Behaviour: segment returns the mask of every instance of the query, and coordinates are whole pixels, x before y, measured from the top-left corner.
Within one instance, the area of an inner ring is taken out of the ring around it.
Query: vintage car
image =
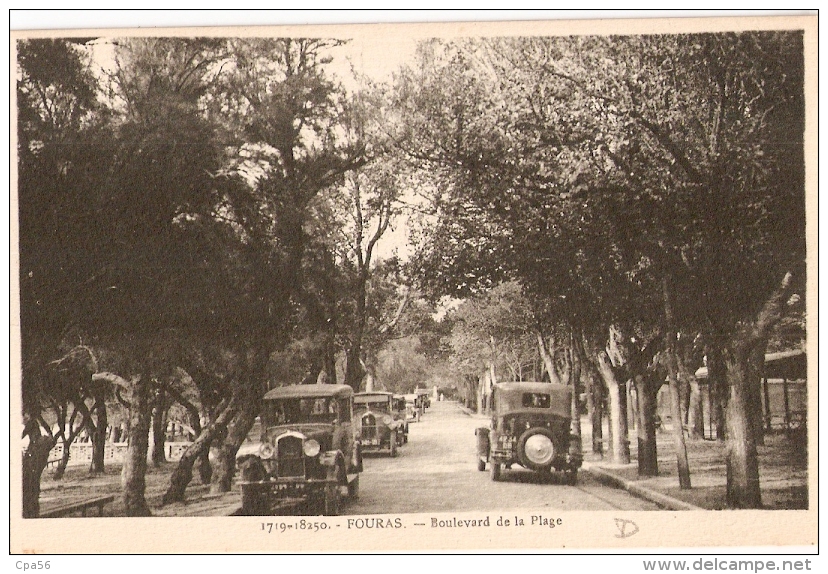
[[[363,452],[370,452],[387,451],[391,457],[397,456],[397,447],[401,445],[404,437],[404,424],[394,417],[393,402],[393,394],[389,392],[373,391],[354,394],[354,412],[357,423],[359,441]]]
[[[407,420],[419,422],[422,414],[420,407],[420,400],[418,394],[406,394],[404,396],[406,403]]]
[[[407,418],[407,414],[405,397],[402,395],[394,394],[392,400],[392,414],[396,420],[401,421],[401,427],[403,430],[403,437],[402,442],[403,444],[408,442],[409,427]]]
[[[271,514],[276,506],[288,501],[305,501],[313,514],[335,515],[339,514],[342,491],[347,488],[348,497],[354,498],[358,495],[359,473],[362,469],[361,453],[353,422],[353,389],[346,385],[311,384],[280,387],[270,390],[263,399],[260,429],[258,439],[244,442],[235,456],[242,496],[242,513],[250,515]]]
[[[420,400],[420,405],[423,412],[430,407],[430,392],[426,389],[421,389],[419,388],[415,391],[418,396]]]
[[[482,427],[477,429],[478,470],[485,471],[487,462],[490,466],[492,480],[501,480],[502,467],[511,468],[511,464],[518,464],[524,468],[538,472],[563,471],[569,484],[575,484],[578,470],[582,463],[582,455],[574,446],[570,429],[571,415],[571,387],[553,383],[531,382],[514,382],[494,384],[492,392],[492,415],[491,428]]]

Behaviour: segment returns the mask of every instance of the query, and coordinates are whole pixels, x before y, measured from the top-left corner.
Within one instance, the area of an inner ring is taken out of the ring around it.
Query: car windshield
[[[270,426],[286,424],[307,423],[333,423],[337,418],[337,402],[333,398],[325,397],[312,397],[310,398],[296,398],[267,401],[265,408],[266,420]]]
[[[368,399],[357,397],[355,400],[354,408],[363,410],[369,407],[373,411],[389,412],[389,401],[385,398],[378,398]]]

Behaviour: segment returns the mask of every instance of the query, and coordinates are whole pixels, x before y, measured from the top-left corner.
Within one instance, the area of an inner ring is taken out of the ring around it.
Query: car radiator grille
[[[364,439],[373,439],[377,438],[377,434],[376,419],[374,415],[369,414],[362,417],[361,437]]]
[[[277,445],[277,460],[278,466],[277,471],[279,477],[300,477],[305,475],[305,470],[303,448],[303,439],[293,436],[286,436],[278,440]]]

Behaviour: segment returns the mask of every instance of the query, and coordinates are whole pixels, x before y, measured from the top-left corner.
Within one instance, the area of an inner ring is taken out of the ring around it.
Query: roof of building
[[[765,360],[763,377],[773,379],[803,379],[807,377],[807,355],[805,351],[800,349],[784,351],[769,353],[765,354]],[[702,366],[695,373],[696,378],[701,379],[706,379],[709,375],[707,366]]]

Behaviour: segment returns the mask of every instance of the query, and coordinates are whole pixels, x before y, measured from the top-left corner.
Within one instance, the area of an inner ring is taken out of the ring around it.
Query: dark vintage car
[[[430,392],[426,389],[421,389],[419,388],[415,391],[418,396],[420,401],[420,405],[423,412],[430,407]]]
[[[312,384],[281,387],[268,391],[263,400],[259,438],[243,443],[236,456],[242,494],[242,513],[255,515],[270,514],[285,501],[306,501],[314,514],[335,515],[339,513],[342,490],[347,489],[348,497],[357,497],[362,463],[360,447],[353,422],[353,390],[347,385]]]
[[[392,414],[396,420],[400,421],[400,427],[403,431],[403,438],[402,443],[408,443],[409,426],[408,423],[405,397],[402,395],[394,394],[392,400]]]
[[[569,484],[575,484],[582,461],[582,454],[571,447],[573,443],[570,426],[571,420],[571,387],[552,383],[530,382],[514,382],[494,384],[492,394],[492,415],[491,428],[482,427],[475,430],[478,437],[478,470],[485,471],[487,462],[490,466],[492,480],[501,480],[502,467],[510,468],[513,463],[537,472],[563,471]]]
[[[431,394],[428,389],[417,389],[413,392],[415,392],[420,400],[420,409],[424,414],[426,410],[431,406]]]
[[[404,424],[395,418],[393,407],[393,394],[389,392],[373,391],[369,392],[357,393],[354,397],[354,410],[362,452],[372,452],[385,451],[392,457],[397,456],[397,447],[401,445],[404,437]]]

